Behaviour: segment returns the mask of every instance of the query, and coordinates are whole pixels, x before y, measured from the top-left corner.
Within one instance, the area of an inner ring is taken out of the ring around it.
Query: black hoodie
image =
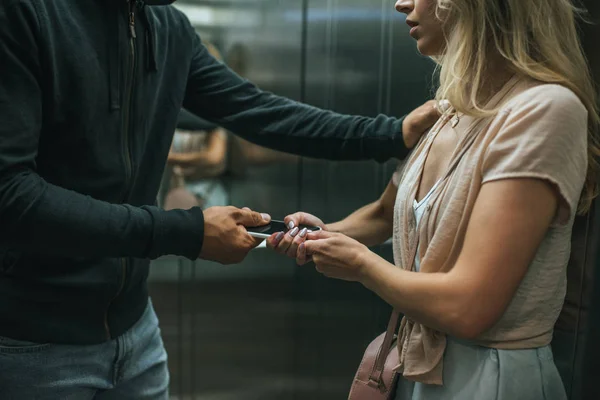
[[[126,332],[141,315],[147,303],[147,280],[149,260],[169,253],[195,259],[200,253],[203,236],[203,215],[201,209],[165,211],[155,207],[155,200],[179,112],[182,107],[259,145],[304,156],[342,160],[402,158],[406,153],[401,133],[401,120],[379,115],[376,119],[341,115],[300,104],[262,91],[215,60],[204,47],[186,17],[172,6],[149,6],[141,0],[131,4],[126,0],[1,0],[0,11],[0,336],[39,342],[82,344],[102,342]]]

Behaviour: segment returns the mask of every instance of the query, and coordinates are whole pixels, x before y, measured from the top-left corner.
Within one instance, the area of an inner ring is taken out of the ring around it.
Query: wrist
[[[327,225],[324,224],[324,230],[335,233],[344,233],[343,230],[342,230],[339,222],[335,222]]]
[[[360,283],[368,289],[375,292],[377,291],[378,283],[382,274],[382,268],[387,268],[390,264],[379,256],[371,251],[367,249],[367,252],[361,255],[359,260],[360,278]]]
[[[340,221],[335,222],[325,225],[325,230],[329,231],[330,232],[343,234],[350,237],[349,232],[348,225],[344,219]]]
[[[357,267],[359,274],[359,282],[362,283],[365,287],[369,288],[373,281],[373,272],[376,267],[375,257],[377,255],[374,253],[365,246],[359,253],[356,258]]]

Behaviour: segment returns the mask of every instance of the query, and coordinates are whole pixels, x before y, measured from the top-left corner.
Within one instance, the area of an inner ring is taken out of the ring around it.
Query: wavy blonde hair
[[[457,111],[481,117],[490,116],[497,113],[499,109],[485,109],[486,100],[481,94],[491,60],[500,56],[517,75],[530,77],[538,81],[563,85],[573,91],[587,108],[589,117],[588,156],[588,171],[579,206],[579,213],[586,213],[598,191],[597,181],[600,170],[598,159],[600,149],[597,134],[600,121],[597,105],[596,92],[586,58],[577,32],[576,19],[584,11],[574,6],[571,0],[437,0],[435,13],[442,22],[446,39],[446,47],[442,55],[435,58],[438,66],[440,85],[436,95],[437,99],[447,99]]]

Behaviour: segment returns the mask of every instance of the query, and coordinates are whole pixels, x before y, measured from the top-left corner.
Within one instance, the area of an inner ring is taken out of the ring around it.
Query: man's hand
[[[271,221],[270,215],[254,212],[249,209],[239,209],[235,207],[212,207],[204,210],[204,240],[200,258],[218,262],[222,264],[232,264],[239,263],[244,260],[250,250],[262,243],[262,239],[256,239],[249,235],[245,227],[253,227],[265,225]]]
[[[440,118],[441,114],[437,107],[437,101],[431,100],[414,110],[408,115],[406,117],[403,122],[403,137],[407,148],[413,148],[418,142],[422,135],[428,131],[436,122]]]

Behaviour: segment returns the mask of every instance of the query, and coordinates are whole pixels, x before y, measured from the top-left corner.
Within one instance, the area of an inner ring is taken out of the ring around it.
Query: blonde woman
[[[447,106],[444,115],[397,172],[380,199],[339,222],[327,225],[312,215],[297,213],[285,219],[291,225],[318,224],[325,230],[311,234],[296,228],[269,238],[269,246],[298,259],[301,265],[311,257],[320,273],[333,278],[360,282],[405,315],[399,331],[398,349],[400,358],[397,399],[517,399],[522,400],[567,399],[549,344],[565,295],[571,233],[575,215],[587,211],[596,191],[598,146],[595,136],[598,119],[593,86],[576,31],[576,11],[568,0],[399,0],[395,9],[405,14],[420,53],[434,58],[439,63],[440,85],[436,99]],[[368,250],[366,246],[378,244],[393,236],[395,266]]]

